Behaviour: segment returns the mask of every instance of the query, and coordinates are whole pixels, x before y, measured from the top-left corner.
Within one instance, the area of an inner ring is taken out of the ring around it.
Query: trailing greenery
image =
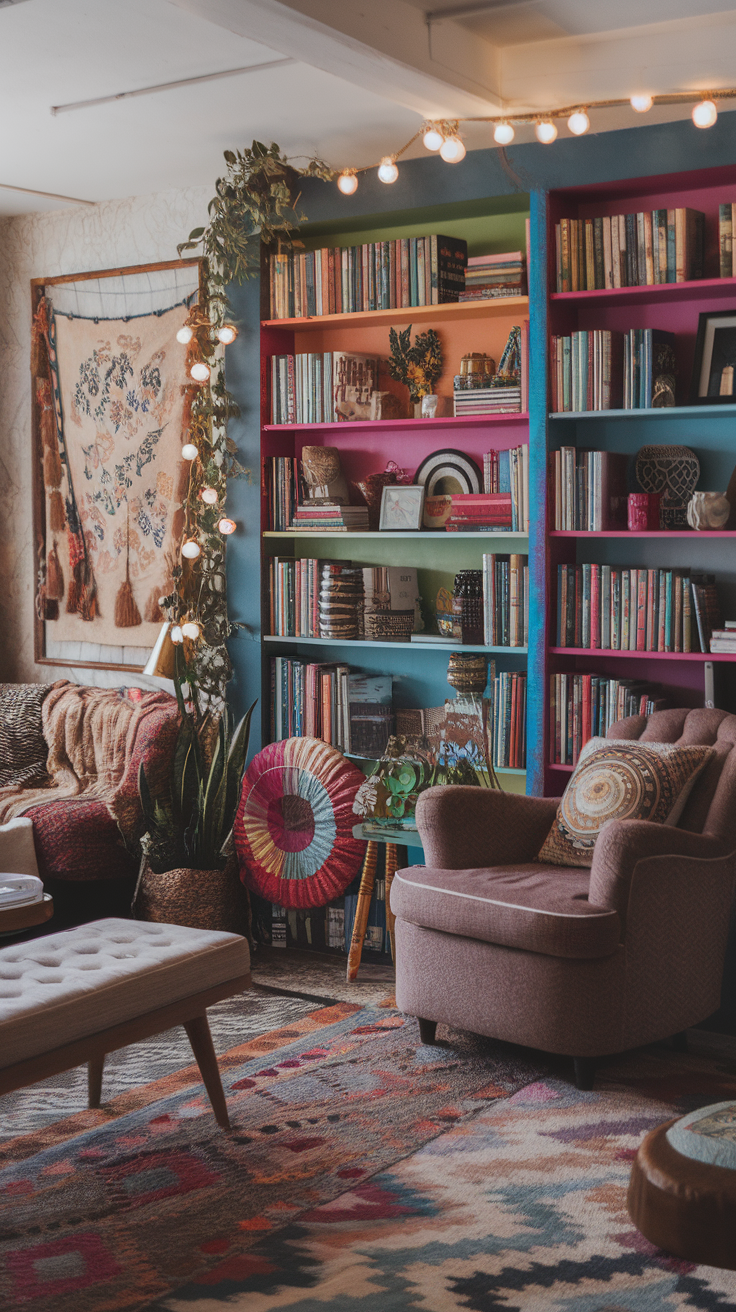
[[[146,827],[141,846],[151,868],[157,873],[183,868],[207,870],[225,867],[244,774],[254,702],[236,727],[228,707],[223,708],[208,761],[203,748],[202,725],[197,723],[184,701],[179,678],[175,681],[181,719],[172,768],[169,788],[160,796],[153,796],[142,763],[139,772],[139,791]]]

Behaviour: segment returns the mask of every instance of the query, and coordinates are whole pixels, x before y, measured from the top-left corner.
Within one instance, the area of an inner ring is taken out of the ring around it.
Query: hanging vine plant
[[[240,414],[236,402],[225,386],[223,348],[237,336],[237,329],[229,321],[231,310],[227,295],[228,286],[261,274],[261,245],[298,245],[298,224],[306,219],[299,209],[301,177],[333,178],[335,173],[321,160],[311,159],[304,168],[295,168],[273,142],[269,147],[255,140],[249,149],[224,152],[228,171],[217,180],[215,194],[208,207],[209,221],[205,227],[195,228],[178,247],[179,255],[196,250],[207,262],[207,293],[190,312],[187,366],[190,395],[190,416],[184,454],[193,461],[186,500],[181,564],[174,570],[174,591],[161,602],[171,626],[171,638],[182,650],[177,662],[180,675],[188,682],[197,717],[204,703],[211,709],[221,708],[232,669],[225,641],[240,625],[228,618],[225,570],[225,539],[236,527],[225,511],[227,480],[247,473],[236,459],[236,449],[227,432],[228,420]]]

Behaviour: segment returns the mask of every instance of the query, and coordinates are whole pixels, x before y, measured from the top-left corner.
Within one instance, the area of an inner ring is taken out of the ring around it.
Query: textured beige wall
[[[81,207],[0,220],[0,681],[50,681],[63,677],[115,686],[122,679],[120,673],[91,677],[91,672],[36,665],[33,658],[33,619],[35,571],[32,533],[30,343],[31,318],[30,279],[176,259],[176,245],[205,220],[210,189],[193,188],[103,203],[93,208]]]

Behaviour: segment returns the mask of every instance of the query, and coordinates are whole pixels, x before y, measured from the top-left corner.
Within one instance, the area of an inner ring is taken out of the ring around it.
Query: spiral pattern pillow
[[[603,825],[610,819],[637,819],[672,825],[677,823],[693,784],[711,756],[713,749],[707,746],[592,738],[584,747],[562,798],[552,827],[539,853],[538,860],[563,866],[590,866],[597,837]]]
[[[365,776],[337,750],[321,740],[306,737],[287,739],[267,746],[252,761],[246,773],[234,827],[234,837],[243,882],[256,894],[284,908],[304,908],[320,906],[341,895],[356,875],[365,852],[365,843],[353,838],[353,802],[358,789]]]

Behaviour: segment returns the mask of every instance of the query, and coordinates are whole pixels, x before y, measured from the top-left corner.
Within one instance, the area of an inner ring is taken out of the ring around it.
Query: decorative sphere
[[[181,552],[184,557],[188,559],[195,559],[201,554],[201,549],[198,543],[194,540],[188,540],[181,546]]]
[[[648,94],[635,94],[630,99],[630,103],[633,109],[639,113],[644,113],[649,111],[652,107],[654,102],[652,96]]]
[[[195,640],[200,636],[200,629],[198,624],[193,621],[186,621],[181,627],[181,631],[184,637]]]
[[[175,624],[170,631],[170,637],[173,644],[180,645],[183,641],[183,632],[181,626]]]
[[[216,489],[209,487],[203,487],[200,493],[201,500],[206,504],[211,505],[217,504],[218,496]]]
[[[695,125],[700,128],[708,128],[714,125],[717,119],[717,108],[714,102],[710,99],[706,99],[695,105],[692,112],[692,120]]]
[[[188,461],[192,461],[196,459],[198,454],[198,450],[197,446],[191,443],[185,443],[181,449],[182,458]]]
[[[358,180],[356,174],[345,171],[338,176],[337,185],[342,194],[348,196],[354,194],[358,186]]]
[[[458,135],[454,135],[445,139],[440,149],[440,155],[445,162],[459,162],[465,157],[466,151],[464,144]]]
[[[176,338],[179,343],[186,345],[191,341],[194,335],[192,327],[188,325],[184,325],[176,332]]]
[[[211,372],[209,366],[204,361],[197,361],[190,367],[190,375],[196,382],[206,382],[210,377]]]
[[[535,133],[538,140],[543,144],[551,144],[557,138],[558,130],[554,122],[550,120],[542,120],[535,125]]]
[[[235,326],[230,324],[226,324],[217,329],[216,335],[217,339],[221,344],[226,345],[232,344],[235,340],[238,334]]]
[[[378,178],[383,182],[387,184],[395,182],[398,177],[398,169],[394,161],[391,157],[384,157],[381,161],[378,170]]]
[[[423,135],[423,145],[430,151],[434,152],[439,151],[443,143],[444,139],[443,135],[434,124],[430,124]]]
[[[225,517],[220,520],[218,524],[218,530],[224,535],[229,535],[235,532],[237,527],[235,521]]]
[[[500,123],[495,125],[493,136],[496,143],[503,146],[510,144],[514,140],[515,132],[514,127],[509,123]]]
[[[587,113],[583,110],[579,110],[570,115],[567,122],[568,129],[575,135],[578,136],[587,132],[590,126],[590,121]]]

